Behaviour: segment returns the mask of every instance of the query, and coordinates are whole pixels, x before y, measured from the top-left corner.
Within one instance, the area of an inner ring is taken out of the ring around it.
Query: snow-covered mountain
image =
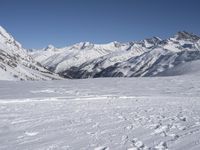
[[[162,72],[157,75],[158,76],[172,76],[183,75],[187,75],[187,76],[192,74],[194,76],[199,76],[200,74],[200,60],[195,60],[197,61],[191,61],[187,63],[183,63],[167,70]]]
[[[28,55],[27,51],[23,48],[21,44],[14,39],[4,28],[0,26],[0,80],[46,80],[55,79],[59,79],[61,78],[52,73],[43,67],[37,62],[33,60],[31,56]]]
[[[56,48],[50,44],[48,47],[38,51],[30,52],[33,58],[51,71],[59,74],[67,78],[78,78],[101,77],[127,77],[150,76],[155,76],[165,71],[183,63],[193,61],[200,59],[200,37],[188,32],[182,31],[184,32],[179,32],[171,38],[165,40],[155,37],[137,42],[128,42],[126,43],[114,42],[106,44],[95,44],[87,42],[83,42],[70,46],[62,48]]]

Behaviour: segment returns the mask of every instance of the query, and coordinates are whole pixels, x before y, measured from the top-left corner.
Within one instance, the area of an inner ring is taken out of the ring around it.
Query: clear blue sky
[[[162,38],[166,38],[174,34],[178,31],[185,30],[200,35],[200,0],[0,0],[0,25],[7,29],[13,36],[27,48],[39,48],[44,47],[50,44],[60,47],[83,41],[88,41],[96,43],[103,43],[113,41],[119,41],[123,42],[128,41],[139,40],[154,36],[158,36]]]

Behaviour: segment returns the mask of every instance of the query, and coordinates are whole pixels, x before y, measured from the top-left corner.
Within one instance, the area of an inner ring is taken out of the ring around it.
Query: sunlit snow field
[[[97,79],[75,80],[53,81],[16,82],[0,81],[0,150],[94,150],[117,150],[136,149],[140,150],[151,149],[157,149],[161,150],[170,149],[184,150],[193,149],[200,150],[200,79],[199,75],[187,75],[179,77],[141,78],[117,78]]]

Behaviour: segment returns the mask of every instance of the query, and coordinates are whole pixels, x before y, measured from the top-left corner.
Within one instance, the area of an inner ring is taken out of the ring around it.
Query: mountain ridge
[[[157,37],[148,38],[140,41],[136,41],[123,43],[117,42],[116,41],[105,44],[95,44],[88,42],[83,42],[62,48],[55,48],[54,51],[52,49],[48,51],[38,51],[31,54],[35,60],[40,62],[44,66],[50,70],[58,74],[67,78],[75,78],[108,77],[128,77],[151,76],[155,76],[161,72],[164,71],[184,62],[193,61],[199,59],[200,44],[200,37],[192,33],[184,31],[178,31],[173,37],[166,39],[162,40],[161,38]],[[46,58],[43,56],[47,56]]]
[[[0,25],[0,80],[44,80],[61,79],[59,76],[51,72],[46,69],[38,62],[37,62],[28,54],[26,49],[24,49],[20,43],[14,39],[14,37],[10,34],[2,27]]]
[[[103,44],[96,44],[89,42],[82,42],[61,48],[57,48],[53,45],[49,45],[45,48],[38,50],[30,50],[24,49],[22,45],[14,39],[12,35],[7,32],[4,28],[0,26],[0,75],[5,76],[0,78],[1,79],[12,78],[18,80],[47,80],[69,78],[75,79],[84,78],[114,77],[130,77],[163,76],[166,71],[168,76],[170,74],[168,70],[172,70],[179,65],[200,59],[200,37],[192,33],[184,31],[178,32],[170,38],[164,40],[158,37],[153,37],[138,41],[126,42],[123,43],[115,41]]]

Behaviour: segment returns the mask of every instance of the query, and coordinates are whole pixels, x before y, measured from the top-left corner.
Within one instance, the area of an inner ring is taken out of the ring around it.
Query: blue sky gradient
[[[189,32],[192,32],[198,35],[200,34],[200,0],[1,0],[0,5],[0,25],[7,29],[17,40],[23,44],[25,48],[40,48],[45,47],[49,44],[52,44],[58,47],[69,45],[83,41],[88,41],[96,43],[105,43],[113,41],[118,41],[122,42],[138,40],[154,36],[158,36],[162,38],[166,38],[174,34],[179,31],[185,30]]]

